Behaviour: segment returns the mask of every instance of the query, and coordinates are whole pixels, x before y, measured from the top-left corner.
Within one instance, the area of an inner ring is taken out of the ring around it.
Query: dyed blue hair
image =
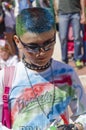
[[[16,23],[16,34],[19,36],[23,35],[25,32],[30,32],[39,33],[37,34],[41,33],[46,32],[52,29],[52,28],[55,29],[55,21],[53,13],[49,10],[44,8],[33,7],[35,8],[30,8],[22,10],[20,14],[17,16]]]

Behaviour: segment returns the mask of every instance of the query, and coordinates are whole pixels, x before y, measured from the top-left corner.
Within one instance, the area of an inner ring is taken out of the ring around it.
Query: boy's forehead
[[[42,42],[50,39],[55,36],[55,30],[53,29],[49,30],[51,31],[40,33],[40,34],[28,32],[24,33],[25,34],[21,36],[20,39],[26,43],[33,42],[41,42],[42,40]]]

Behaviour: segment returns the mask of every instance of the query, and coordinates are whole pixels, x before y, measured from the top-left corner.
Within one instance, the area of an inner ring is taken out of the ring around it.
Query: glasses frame
[[[41,50],[48,51],[53,47],[56,42],[56,38],[55,33],[52,39],[51,37],[51,39],[44,42],[45,43],[42,43],[46,45],[38,45],[39,44],[37,43],[34,43],[33,48],[35,44],[36,45],[37,44],[37,45],[37,47],[33,49],[31,49],[31,45],[26,45],[26,43],[22,42],[22,41],[19,36],[19,39],[21,43],[27,51],[33,53],[37,53]],[[46,44],[47,42],[47,46]],[[30,44],[30,43],[29,42],[29,44]]]

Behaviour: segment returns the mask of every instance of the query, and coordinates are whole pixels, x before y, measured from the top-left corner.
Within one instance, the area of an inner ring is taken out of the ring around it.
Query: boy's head
[[[14,39],[20,52],[22,53],[26,60],[30,63],[40,66],[46,65],[49,61],[52,55],[55,42],[55,32],[56,34],[55,28],[55,24],[54,17],[53,13],[49,10],[44,8],[39,8],[35,7],[35,8],[24,9],[18,16],[16,20],[16,35],[14,35]]]
[[[53,29],[55,29],[55,25],[54,16],[52,12],[50,10],[41,8],[38,8],[34,7],[36,8],[24,9],[17,18],[16,23],[16,32],[19,37],[24,34],[24,33],[29,31],[30,32],[39,34],[50,30]]]

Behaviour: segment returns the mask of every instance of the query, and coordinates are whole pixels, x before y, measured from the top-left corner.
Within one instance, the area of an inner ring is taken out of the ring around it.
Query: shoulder
[[[82,86],[80,79],[78,75],[72,66],[69,65],[58,61],[53,60],[52,63],[52,67],[56,76],[57,75],[60,77],[64,76],[62,77],[66,76],[64,77],[69,77],[72,82],[72,86]],[[67,80],[68,80],[68,79],[67,78]]]
[[[55,74],[58,74],[58,76],[65,75],[69,75],[71,78],[72,80],[75,76],[73,75],[76,75],[77,77],[77,75],[73,67],[69,65],[62,62],[56,61],[57,60],[52,60],[52,68]]]
[[[63,69],[64,68],[65,70],[69,70],[67,69],[74,71],[73,67],[60,61],[52,60],[52,66],[53,66],[57,69]]]

